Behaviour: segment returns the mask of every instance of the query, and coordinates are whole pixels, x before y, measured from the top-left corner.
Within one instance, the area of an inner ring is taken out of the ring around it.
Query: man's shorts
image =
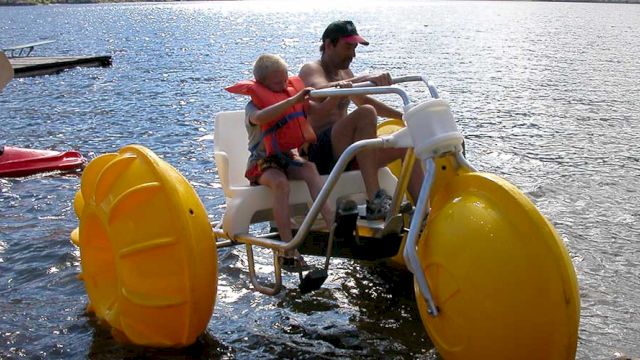
[[[330,173],[336,162],[334,158],[332,147],[331,136],[332,126],[315,135],[317,139],[316,143],[309,144],[307,148],[301,155],[307,157],[307,159],[315,164],[320,175],[325,175]]]
[[[320,175],[328,175],[336,164],[337,160],[334,156],[331,137],[332,127],[330,127],[316,134],[317,139],[316,143],[309,144],[306,150],[301,151],[301,156],[305,157],[310,161],[314,163]],[[358,165],[355,159],[353,159],[346,168],[346,170],[353,170],[358,169]]]

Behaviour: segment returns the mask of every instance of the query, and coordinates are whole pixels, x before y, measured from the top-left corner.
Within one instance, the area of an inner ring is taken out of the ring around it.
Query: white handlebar
[[[382,94],[395,93],[402,97],[405,106],[410,103],[409,99],[405,91],[397,87],[391,86],[375,86],[373,87],[343,88],[331,88],[311,91],[309,95],[312,97],[320,97],[343,96],[351,96],[375,94]]]
[[[404,105],[409,105],[409,98],[403,90],[392,86],[378,86],[372,82],[368,81],[365,82],[354,84],[352,88],[331,88],[311,91],[310,96],[315,97],[346,96],[362,95],[395,93],[399,95],[403,98]],[[392,78],[392,84],[398,84],[408,82],[422,81],[426,84],[429,90],[431,97],[435,98],[439,98],[439,97],[436,87],[430,82],[426,76],[422,75],[412,75]]]

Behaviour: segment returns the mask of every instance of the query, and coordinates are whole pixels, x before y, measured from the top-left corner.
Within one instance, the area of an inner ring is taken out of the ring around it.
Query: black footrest
[[[357,227],[358,213],[358,207],[354,200],[347,200],[339,201],[337,208],[335,221],[336,225],[334,232],[334,236],[336,239],[351,240],[355,238],[355,232]]]

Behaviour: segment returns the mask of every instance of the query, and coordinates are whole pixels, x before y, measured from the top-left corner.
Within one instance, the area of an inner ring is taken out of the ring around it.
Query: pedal
[[[306,294],[316,290],[320,289],[321,287],[328,277],[328,273],[326,269],[319,269],[317,268],[310,271],[300,280],[299,289],[302,294]]]
[[[344,241],[352,241],[357,238],[356,234],[358,215],[358,207],[354,200],[346,199],[348,200],[338,201],[335,220],[333,228],[333,237],[330,237],[328,245],[325,266],[322,268],[316,268],[304,274],[304,278],[300,272],[300,280],[299,289],[302,295],[320,289],[328,277],[329,261],[331,257],[332,246],[334,239],[341,239]]]
[[[385,237],[389,235],[397,235],[401,233],[403,229],[404,225],[403,215],[399,214],[392,217],[387,221],[386,221],[382,230],[380,233],[380,237]]]
[[[400,206],[398,212],[400,214],[409,214],[413,212],[414,210],[414,208],[409,201],[404,201]]]

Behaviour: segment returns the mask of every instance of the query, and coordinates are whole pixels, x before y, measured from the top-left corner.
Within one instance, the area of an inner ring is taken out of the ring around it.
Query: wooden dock
[[[9,59],[14,71],[16,78],[34,76],[55,74],[67,69],[78,67],[107,67],[111,65],[111,56],[85,56],[63,57],[46,57],[24,56],[22,57],[14,57]]]

